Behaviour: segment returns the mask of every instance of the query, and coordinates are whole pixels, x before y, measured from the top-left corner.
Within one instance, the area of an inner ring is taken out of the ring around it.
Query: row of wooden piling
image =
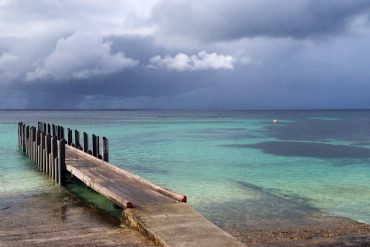
[[[62,185],[65,183],[66,166],[65,161],[65,146],[66,144],[83,151],[107,162],[109,161],[109,150],[108,139],[104,137],[101,139],[103,140],[102,147],[100,147],[100,137],[93,134],[91,139],[92,145],[92,149],[89,149],[89,137],[87,133],[83,131],[83,143],[81,146],[80,137],[80,132],[77,130],[67,129],[67,142],[65,139],[65,131],[64,127],[57,125],[38,122],[37,128],[33,126],[26,126],[22,121],[18,125],[18,143],[23,152],[31,158],[37,165],[39,170],[47,174],[52,179]]]
[[[57,136],[59,140],[60,139],[66,139],[66,144],[76,148],[107,162],[109,162],[109,150],[108,139],[105,137],[102,138],[102,146],[100,146],[100,137],[92,133],[91,140],[92,146],[89,150],[89,135],[85,132],[83,132],[82,139],[82,143],[81,145],[80,131],[67,128],[67,138],[65,138],[65,131],[64,127],[52,124],[48,124],[39,122],[40,128],[45,132],[53,136]]]
[[[47,127],[41,126],[40,122],[37,128],[33,126],[27,126],[23,123],[21,121],[18,125],[18,139],[19,145],[23,152],[31,159],[37,164],[38,169],[48,175],[48,177],[54,180],[62,186],[65,182],[66,167],[65,160],[65,141],[62,137],[60,130],[58,135],[53,135],[47,131]]]

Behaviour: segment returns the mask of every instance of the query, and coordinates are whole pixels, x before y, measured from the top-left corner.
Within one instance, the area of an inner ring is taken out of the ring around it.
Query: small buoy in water
[[[276,120],[275,118],[273,121],[274,124],[277,124],[278,122],[277,118]]]

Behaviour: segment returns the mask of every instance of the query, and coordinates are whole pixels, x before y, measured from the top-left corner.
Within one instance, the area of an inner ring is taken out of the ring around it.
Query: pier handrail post
[[[105,137],[103,137],[103,160],[107,162],[109,162],[109,146],[108,139]]]
[[[26,143],[25,147],[25,151],[27,155],[28,154],[29,140],[29,126],[26,126],[26,138],[25,145]]]
[[[19,122],[18,125],[18,146],[20,147],[21,140],[20,142],[21,131],[20,128],[21,130],[21,122]]]
[[[52,124],[52,135],[53,137],[56,136],[56,129],[54,124]]]
[[[40,137],[41,129],[38,128],[36,134],[36,162],[39,169],[40,163],[40,144],[41,142]]]
[[[28,156],[31,157],[32,151],[31,153],[32,147],[32,136],[33,130],[32,132],[33,127],[31,125],[29,128],[29,132],[28,147]]]
[[[21,131],[22,127],[22,122],[19,122],[18,125],[18,146],[21,147],[22,139],[21,140],[22,133],[22,129]]]
[[[51,154],[53,162],[52,165],[52,172],[51,176],[53,180],[57,180],[57,176],[56,175],[57,171],[56,170],[57,164],[55,164],[55,160],[58,156],[58,147],[57,138],[56,136],[52,136],[51,143]]]
[[[63,139],[59,141],[58,142],[58,181],[59,185],[64,185],[65,183],[65,174],[66,170],[65,157],[65,140]]]
[[[22,126],[22,149],[24,153],[26,149],[26,127],[24,123]]]
[[[32,158],[35,162],[36,161],[36,157],[37,137],[36,127],[32,127]]]
[[[60,140],[61,132],[59,124],[57,127],[56,125],[57,131],[57,139]]]
[[[45,170],[45,145],[46,147],[45,142],[46,144],[45,139],[45,134],[42,130],[41,134],[40,139],[41,137],[41,146],[40,144],[41,148],[40,147],[41,151],[40,164],[40,169],[43,173]]]
[[[67,143],[68,145],[72,145],[72,131],[69,127],[67,130]]]
[[[96,158],[97,154],[97,150],[96,143],[97,145],[96,139],[96,135],[94,134],[92,134],[92,144],[93,148],[92,152],[93,156],[95,156]]]
[[[28,155],[32,160],[32,139],[33,129],[32,131],[33,127],[31,126],[30,125],[29,131],[29,135],[28,150]]]
[[[83,151],[86,153],[88,153],[89,148],[88,141],[88,134],[85,132],[83,132],[83,138],[84,142]]]
[[[47,175],[51,175],[50,174],[49,154],[51,153],[51,136],[50,134],[46,134],[45,137],[45,169],[46,169],[45,171]]]
[[[80,149],[81,145],[80,144],[80,134],[78,130],[75,130],[75,147],[78,149]]]
[[[64,127],[61,126],[61,139],[65,139],[65,136]]]
[[[97,152],[96,157],[100,159],[102,159],[102,157],[100,153],[100,137],[98,136],[96,136],[96,142]]]

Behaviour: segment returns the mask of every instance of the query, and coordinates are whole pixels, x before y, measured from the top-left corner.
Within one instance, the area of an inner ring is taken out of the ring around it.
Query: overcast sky
[[[370,0],[155,0],[58,0],[0,0],[0,108],[186,108],[219,109],[364,108],[370,108]]]

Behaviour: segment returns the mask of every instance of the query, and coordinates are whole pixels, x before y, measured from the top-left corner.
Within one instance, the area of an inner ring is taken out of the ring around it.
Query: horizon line
[[[370,108],[294,108],[260,109],[236,109],[206,108],[199,109],[189,108],[5,108],[1,109],[0,107],[0,111],[142,111],[159,110],[168,111],[172,110],[173,111],[353,111],[370,110]]]

